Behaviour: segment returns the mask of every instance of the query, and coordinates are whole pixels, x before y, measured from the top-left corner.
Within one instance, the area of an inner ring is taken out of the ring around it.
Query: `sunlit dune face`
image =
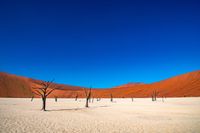
[[[103,89],[92,89],[92,97],[110,97],[111,93],[114,97],[120,97],[118,98],[127,97],[151,97],[151,96],[154,90],[158,92],[158,97],[183,97],[200,96],[200,88],[199,90],[200,82],[200,71],[196,71],[194,72],[193,72],[181,75],[161,81],[150,84],[136,83],[131,83],[119,86],[113,88]],[[30,97],[33,95],[32,92],[32,88],[36,88],[41,86],[38,83],[42,81],[17,76],[4,73],[0,73],[1,80],[0,81],[0,96],[3,97]],[[76,97],[78,94],[78,97],[85,97],[85,95],[83,91],[83,87],[64,85],[55,84],[59,89],[55,90],[52,94],[49,95],[49,97],[61,97],[65,98],[70,97],[68,98]]]

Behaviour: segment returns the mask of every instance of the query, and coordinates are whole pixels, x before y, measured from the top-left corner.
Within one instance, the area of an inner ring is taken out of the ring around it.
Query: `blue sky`
[[[114,0],[94,0],[90,1],[86,0],[44,1],[31,0],[27,1],[8,1],[0,1],[0,71],[6,72],[38,79],[50,80],[54,77],[56,82],[74,85],[85,86],[91,86],[101,88],[110,87],[130,82],[142,82],[149,83],[165,79],[180,74],[197,70],[200,68],[200,7],[199,9],[200,2],[191,0],[185,1],[148,1],[140,0],[136,1]]]

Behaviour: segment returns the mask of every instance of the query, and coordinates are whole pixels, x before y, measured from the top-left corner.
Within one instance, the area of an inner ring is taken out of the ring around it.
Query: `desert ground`
[[[0,133],[7,133],[48,133],[52,132],[57,133],[61,132],[66,133],[135,133],[200,133],[200,98],[168,98],[163,101],[160,97],[156,102],[152,102],[150,98],[134,98],[133,103],[131,98],[117,99],[116,97],[112,103],[109,99],[101,99],[101,101],[94,100],[94,102],[89,104],[90,108],[85,108],[85,99],[79,99],[76,101],[73,99],[59,99],[59,97],[57,102],[51,98],[47,99],[47,111],[40,111],[42,104],[41,99],[35,98],[31,103],[31,99],[27,98],[0,98]]]

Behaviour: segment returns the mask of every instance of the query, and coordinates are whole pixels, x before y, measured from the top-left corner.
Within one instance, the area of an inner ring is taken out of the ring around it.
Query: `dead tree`
[[[90,98],[91,100],[91,87],[89,90],[85,88],[83,88],[85,93],[86,99],[86,103],[85,107],[88,108],[90,106],[88,105]]]
[[[55,97],[55,102],[57,102],[57,97]]]
[[[100,101],[101,99],[102,98],[97,98],[97,101]]]
[[[132,99],[132,103],[134,101],[133,97]]]
[[[113,102],[113,96],[111,92],[110,97],[111,98],[110,101]]]
[[[76,102],[78,98],[78,94],[76,94],[75,99]]]
[[[46,98],[57,88],[53,87],[52,89],[52,86],[53,80],[51,81],[43,81],[40,83],[40,87],[36,88],[33,88],[33,93],[36,95],[40,96],[42,99],[43,107],[42,105],[42,110],[45,111],[46,111]]]
[[[158,93],[155,89],[152,94],[152,101],[156,101],[157,99],[157,97]]]
[[[154,101],[154,95],[153,94],[151,95],[152,101]]]

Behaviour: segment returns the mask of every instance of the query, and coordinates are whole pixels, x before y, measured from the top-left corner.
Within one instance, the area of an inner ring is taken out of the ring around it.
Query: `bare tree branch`
[[[35,94],[39,96],[43,96],[42,95],[35,92],[32,92]]]
[[[87,91],[86,88],[83,88],[86,96],[87,97],[88,93],[87,95]]]
[[[55,89],[53,89],[49,91],[45,96],[47,96],[52,93]]]

